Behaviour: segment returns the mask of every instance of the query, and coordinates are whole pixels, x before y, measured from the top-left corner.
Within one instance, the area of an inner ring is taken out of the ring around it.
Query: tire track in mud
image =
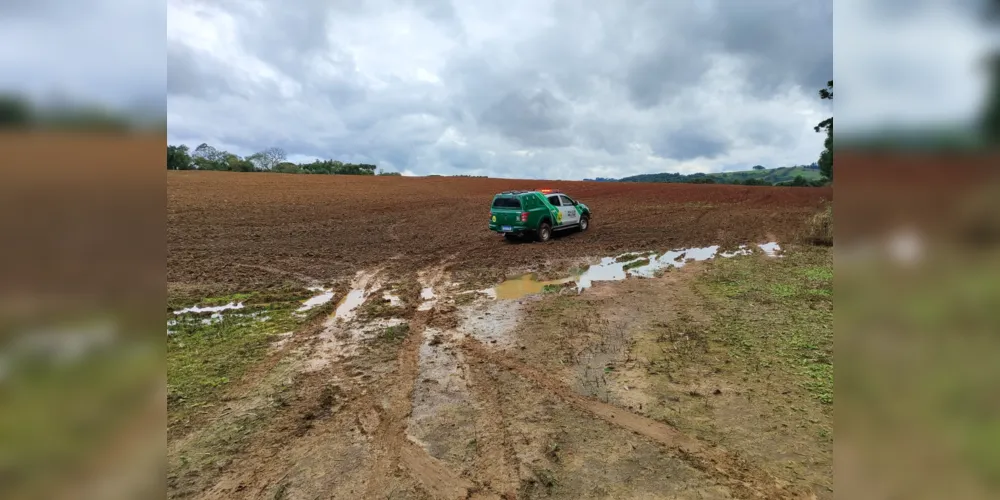
[[[410,322],[410,334],[401,346],[397,359],[397,369],[396,382],[383,400],[388,400],[388,407],[383,407],[377,403],[374,409],[378,422],[373,435],[374,456],[369,482],[363,498],[387,498],[391,493],[394,485],[393,472],[401,465],[416,479],[427,492],[437,499],[501,498],[480,488],[475,483],[456,474],[407,436],[407,424],[413,408],[412,399],[419,372],[420,349],[427,326],[438,312],[434,306],[426,310],[417,312]],[[444,265],[421,275],[421,285],[427,288],[436,288],[441,282],[444,275]],[[434,297],[433,304],[437,303]]]
[[[501,353],[494,352],[476,340],[467,338],[461,344],[463,351],[470,357],[505,368],[527,379],[573,406],[609,423],[641,435],[677,452],[680,457],[694,467],[712,476],[724,478],[724,482],[738,498],[792,499],[809,498],[807,493],[781,484],[779,480],[750,463],[724,450],[687,435],[671,426],[594,399],[580,395],[561,382],[553,379],[536,369]]]
[[[515,498],[520,482],[518,471],[518,461],[508,433],[498,388],[499,384],[491,372],[493,368],[467,363],[467,370],[471,380],[470,389],[480,406],[477,413],[477,452],[474,463],[483,484],[507,498]]]
[[[407,419],[411,411],[411,399],[419,367],[419,350],[428,314],[419,314],[410,324],[410,334],[406,339],[397,356],[397,373],[395,382],[384,398],[388,400],[388,407],[383,407],[377,400],[374,408],[378,421],[373,436],[374,456],[370,479],[363,498],[385,498],[391,493],[393,472],[400,460],[403,449],[409,445],[405,432]],[[413,461],[412,452],[407,452],[408,463]],[[427,470],[434,470],[433,465],[428,465]]]

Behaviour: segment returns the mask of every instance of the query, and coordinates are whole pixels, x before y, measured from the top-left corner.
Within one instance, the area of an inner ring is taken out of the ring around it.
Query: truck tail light
[[[528,221],[529,213],[527,212],[522,212],[520,218],[521,222],[526,222]]]

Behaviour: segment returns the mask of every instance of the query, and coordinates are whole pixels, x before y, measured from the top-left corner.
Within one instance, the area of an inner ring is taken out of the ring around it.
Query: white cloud
[[[815,94],[832,76],[831,6],[805,10],[792,0],[769,0],[755,10],[720,8],[717,2],[675,2],[534,0],[469,2],[390,0],[332,5],[320,0],[306,0],[293,10],[276,0],[253,3],[217,0],[208,7],[196,0],[168,0],[168,37],[171,81],[168,97],[170,143],[214,143],[242,155],[274,145],[301,157],[355,158],[409,174],[465,174],[529,178],[616,177],[662,171],[690,172],[810,163],[817,159],[824,138],[811,128],[831,113],[829,104]]]

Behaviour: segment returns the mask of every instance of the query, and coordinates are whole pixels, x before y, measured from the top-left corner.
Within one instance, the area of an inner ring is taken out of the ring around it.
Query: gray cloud
[[[563,133],[571,124],[570,108],[567,103],[553,96],[551,92],[543,89],[530,94],[523,91],[511,92],[488,108],[482,115],[481,121],[496,128],[503,135],[516,141],[524,147],[556,147],[568,145],[570,141],[568,135]]]
[[[221,74],[207,70],[195,50],[184,44],[170,44],[167,49],[167,95],[186,95],[198,98],[214,98],[223,93],[234,93],[240,90],[232,87]]]
[[[56,94],[76,99],[120,107],[131,107],[141,102],[145,108],[155,107],[150,101],[164,99],[167,73],[162,30],[167,18],[162,2],[154,0],[82,0],[78,2],[33,1],[16,0],[0,2],[0,91],[13,91],[41,98]]]
[[[713,171],[739,164],[778,166],[816,161],[824,139],[810,127],[830,114],[829,105],[814,94],[832,75],[831,3],[786,1],[708,2],[525,0],[482,2],[395,0],[336,2],[305,0],[292,9],[275,0],[252,4],[230,0],[168,0],[169,141],[216,142],[242,155],[273,145],[298,155],[341,158],[359,157],[414,174],[470,172],[497,176],[578,178],[662,171]]]
[[[684,161],[699,158],[714,158],[726,152],[729,146],[727,138],[703,128],[683,128],[671,132],[654,141],[652,148],[654,153],[661,157]]]

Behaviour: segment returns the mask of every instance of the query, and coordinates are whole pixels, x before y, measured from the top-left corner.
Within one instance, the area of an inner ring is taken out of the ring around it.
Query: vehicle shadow
[[[509,239],[502,237],[501,238],[505,243],[513,245],[530,244],[540,244],[542,243],[534,239],[534,235],[527,235],[522,237]],[[553,231],[551,236],[549,242],[553,242],[568,238],[569,238],[582,232],[578,229],[568,229],[570,230],[558,231]]]

